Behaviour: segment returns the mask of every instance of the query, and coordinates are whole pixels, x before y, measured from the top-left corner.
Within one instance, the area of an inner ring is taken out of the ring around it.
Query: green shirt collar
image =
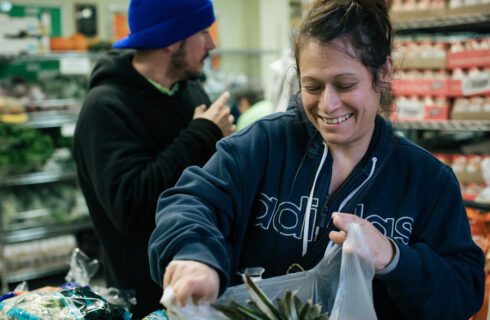
[[[152,80],[148,78],[147,78],[150,83],[158,90],[164,94],[169,96],[173,96],[174,95],[178,92],[179,88],[180,87],[178,82],[174,83],[170,89],[167,88]]]

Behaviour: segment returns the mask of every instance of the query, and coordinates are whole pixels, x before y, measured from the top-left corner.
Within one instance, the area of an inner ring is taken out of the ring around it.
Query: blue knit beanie
[[[129,5],[128,18],[130,32],[129,36],[114,43],[113,48],[150,49],[163,48],[188,37],[202,30],[207,28],[213,23],[215,19],[212,2],[211,0],[131,0]]]

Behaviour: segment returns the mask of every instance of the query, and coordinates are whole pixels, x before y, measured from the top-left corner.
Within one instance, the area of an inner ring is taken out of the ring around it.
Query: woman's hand
[[[387,267],[394,257],[395,251],[390,240],[368,221],[353,214],[336,212],[332,214],[333,223],[341,230],[339,231],[331,231],[329,235],[330,238],[335,244],[342,245],[346,238],[347,234],[346,234],[348,225],[352,223],[356,223],[360,225],[362,233],[365,239],[375,266],[375,271],[379,271]]]
[[[217,271],[205,264],[200,262],[188,260],[173,260],[167,267],[164,275],[163,286],[165,288],[171,287],[174,294],[174,305],[183,307],[192,299],[193,304],[198,304],[204,301],[215,302],[218,295],[220,282]]]

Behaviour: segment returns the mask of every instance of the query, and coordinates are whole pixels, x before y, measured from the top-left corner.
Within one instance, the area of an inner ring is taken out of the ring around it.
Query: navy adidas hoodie
[[[367,153],[340,188],[333,195],[328,193],[332,170],[332,158],[320,135],[307,119],[300,106],[283,113],[274,114],[219,142],[216,153],[203,168],[191,167],[184,172],[176,186],[164,192],[158,202],[155,228],[149,243],[150,268],[154,281],[161,285],[165,268],[172,259],[201,261],[217,269],[221,280],[221,293],[227,286],[241,283],[237,273],[247,267],[265,267],[265,277],[285,274],[289,266],[299,260],[302,254],[304,236],[310,249],[320,239],[334,227],[330,221],[332,212],[339,211],[355,214],[371,222],[383,233],[398,244],[400,255],[399,263],[393,271],[384,275],[376,275],[373,281],[373,296],[375,309],[379,319],[467,319],[479,310],[482,304],[484,291],[484,259],[482,251],[473,242],[458,182],[450,168],[433,157],[430,153],[404,138],[397,136],[389,123],[380,117],[375,120],[375,130]],[[309,223],[305,223],[305,217],[309,217]]]

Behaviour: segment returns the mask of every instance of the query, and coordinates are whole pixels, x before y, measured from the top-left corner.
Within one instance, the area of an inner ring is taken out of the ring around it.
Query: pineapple
[[[252,299],[248,302],[250,306],[244,306],[232,301],[227,305],[216,304],[212,306],[231,320],[245,319],[260,320],[329,320],[327,314],[322,314],[320,305],[314,304],[309,300],[303,304],[293,291],[287,291],[282,298],[277,298],[276,307],[256,285],[252,279],[244,273],[243,278]]]

